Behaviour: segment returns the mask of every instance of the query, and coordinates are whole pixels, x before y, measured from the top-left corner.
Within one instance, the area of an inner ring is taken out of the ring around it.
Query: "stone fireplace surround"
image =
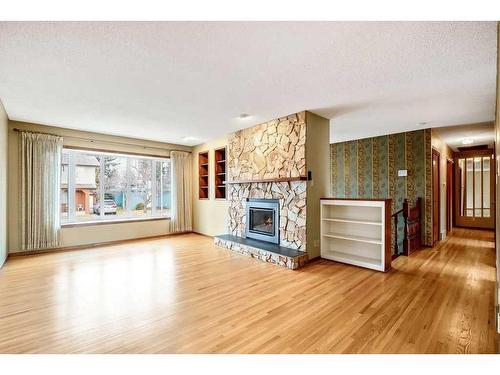
[[[291,115],[233,133],[229,138],[228,147],[228,181],[256,181],[268,180],[269,182],[244,183],[230,184],[229,189],[229,233],[236,236],[244,237],[246,222],[246,198],[261,199],[275,199],[280,201],[280,245],[291,248],[305,251],[306,237],[306,203],[307,181],[278,181],[287,178],[299,178],[307,176],[306,163],[306,112]]]
[[[308,257],[307,246],[307,201],[308,188],[306,160],[306,123],[310,117],[315,123],[316,137],[325,142],[325,159],[328,163],[328,120],[304,111],[238,131],[229,136],[227,156],[228,169],[227,174],[229,209],[228,235],[215,237],[215,244],[246,255],[279,265],[294,269],[307,263]],[[247,222],[246,211],[246,199],[271,199],[279,201],[279,245],[272,244],[275,248],[259,245],[259,241],[245,239],[245,231]],[[319,198],[317,203],[319,209]]]
[[[280,245],[288,248],[305,251],[306,239],[306,181],[293,181],[293,182],[237,184],[230,187],[229,197],[230,201],[229,214],[229,230],[230,234],[244,238],[247,223],[246,210],[246,205],[247,199],[274,199],[279,201],[279,214],[280,218],[279,227],[279,233]]]
[[[306,134],[305,111],[233,133],[229,138],[228,147],[228,182],[246,181],[241,183],[232,183],[228,185],[229,209],[229,235],[244,238],[247,222],[246,207],[247,199],[273,199],[279,201],[279,246],[293,250],[305,250],[306,238],[306,201],[307,181],[279,181],[284,179],[303,178],[307,175],[305,155],[305,138]],[[254,254],[254,257],[275,263],[272,258],[272,254],[268,254],[269,250],[260,249],[263,254],[252,251],[240,243],[229,246],[228,238],[222,239],[216,237],[216,244],[236,251]],[[293,268],[299,264],[298,259],[285,261],[277,259],[279,264]],[[268,182],[247,182],[254,181],[270,180]],[[298,258],[303,254],[294,253]],[[253,242],[254,249],[257,244]],[[241,251],[242,246],[246,248]]]

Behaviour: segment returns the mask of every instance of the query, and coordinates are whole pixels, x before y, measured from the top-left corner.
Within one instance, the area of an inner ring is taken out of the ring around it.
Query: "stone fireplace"
[[[319,199],[321,195],[326,196],[329,190],[329,121],[311,113],[304,111],[235,132],[229,136],[227,156],[228,170],[227,178],[229,206],[228,235],[215,237],[215,241],[217,245],[267,261],[291,268],[296,268],[305,263],[310,255],[308,238],[309,234],[313,234],[312,250],[317,236],[319,241]],[[318,235],[307,227],[315,225],[313,219],[308,220],[309,204],[317,206]],[[252,212],[252,206],[262,204],[266,206]]]

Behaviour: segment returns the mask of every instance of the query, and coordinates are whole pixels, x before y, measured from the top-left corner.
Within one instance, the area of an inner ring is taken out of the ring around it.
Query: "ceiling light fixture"
[[[240,119],[248,119],[246,118],[250,117],[250,115],[246,113],[241,113],[239,116]]]
[[[462,139],[461,143],[464,145],[468,145],[473,143],[474,142],[473,138],[466,138]]]
[[[186,142],[192,142],[200,140],[198,139],[200,138],[190,136],[186,136],[181,139]]]

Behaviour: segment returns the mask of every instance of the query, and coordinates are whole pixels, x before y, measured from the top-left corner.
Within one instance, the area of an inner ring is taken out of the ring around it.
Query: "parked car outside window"
[[[106,199],[105,201],[104,199],[104,215],[109,214],[116,215],[117,211],[117,205],[115,201],[110,199]],[[101,213],[101,203],[98,203],[93,206],[93,210],[94,214],[100,215]]]

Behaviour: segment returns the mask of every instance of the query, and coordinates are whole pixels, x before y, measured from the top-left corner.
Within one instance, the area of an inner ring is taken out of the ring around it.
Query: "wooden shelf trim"
[[[388,202],[392,200],[391,198],[346,198],[326,197],[321,197],[320,200],[333,200],[352,201],[381,201]]]
[[[382,244],[382,240],[378,239],[361,236],[352,235],[348,234],[332,233],[324,233],[323,236],[333,238],[351,241],[354,241],[367,243],[378,244]]]
[[[256,183],[262,183],[279,182],[283,182],[302,181],[306,181],[308,177],[304,176],[300,176],[298,177],[291,177],[277,178],[263,179],[243,180],[239,180],[225,181],[224,184],[237,184]]]
[[[325,218],[325,217],[321,220],[328,221],[339,222],[355,224],[369,225],[382,226],[383,223],[378,221],[357,220],[338,218]]]

